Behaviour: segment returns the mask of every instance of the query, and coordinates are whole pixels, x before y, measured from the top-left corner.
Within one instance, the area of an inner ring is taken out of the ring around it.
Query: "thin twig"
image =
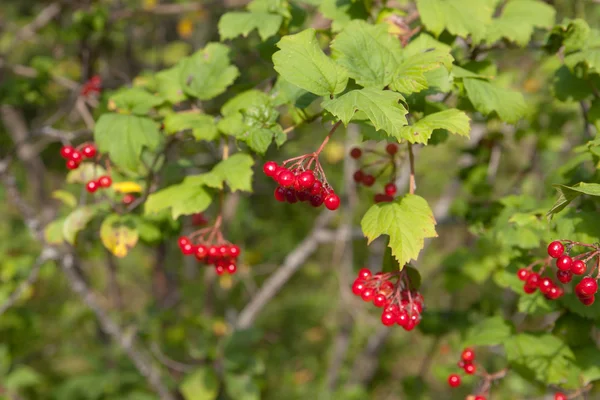
[[[409,192],[410,194],[414,194],[416,189],[415,172],[414,160],[414,156],[413,152],[412,145],[411,143],[408,143],[408,149],[410,168],[409,188]]]

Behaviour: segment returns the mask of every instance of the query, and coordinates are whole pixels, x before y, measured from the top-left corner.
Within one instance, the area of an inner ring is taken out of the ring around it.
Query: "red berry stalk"
[[[354,173],[353,178],[356,183],[369,187],[373,186],[378,178],[385,174],[389,169],[391,172],[387,178],[388,182],[384,187],[383,193],[379,193],[375,194],[374,199],[375,203],[386,202],[392,201],[397,193],[397,188],[395,184],[397,168],[397,159],[398,145],[391,143],[386,146],[385,152],[371,149],[363,149],[367,153],[371,153],[377,155],[376,159],[364,165]],[[358,160],[362,157],[363,151],[359,148],[353,148],[350,152],[351,157]]]

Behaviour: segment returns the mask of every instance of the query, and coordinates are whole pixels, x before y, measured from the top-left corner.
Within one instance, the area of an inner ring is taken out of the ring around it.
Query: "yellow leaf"
[[[52,198],[56,199],[61,201],[66,205],[73,208],[77,206],[77,200],[73,194],[69,192],[62,190],[55,190],[52,194]]]
[[[142,188],[138,183],[130,181],[126,181],[124,182],[117,182],[112,185],[113,189],[118,192],[123,193],[140,193],[142,192]]]
[[[193,21],[189,18],[182,18],[178,23],[177,27],[177,31],[180,37],[185,39],[190,38],[193,32]]]
[[[136,245],[138,240],[138,233],[132,220],[127,217],[122,217],[116,214],[111,214],[103,222],[100,229],[100,237],[102,242],[107,249],[116,256],[120,258],[125,257],[128,253],[128,251]]]
[[[229,331],[229,328],[225,322],[221,321],[215,321],[213,324],[212,328],[213,332],[216,336],[222,336],[226,335]]]

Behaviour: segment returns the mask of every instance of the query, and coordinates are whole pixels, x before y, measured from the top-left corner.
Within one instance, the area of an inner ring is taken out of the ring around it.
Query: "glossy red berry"
[[[310,189],[313,185],[315,183],[316,179],[312,170],[307,170],[299,174],[297,179],[302,189]]]
[[[564,290],[560,287],[556,286],[553,286],[546,295],[547,298],[551,300],[555,300],[562,296],[564,294]]]
[[[384,190],[387,196],[394,196],[397,192],[397,188],[395,184],[393,183],[387,183]]]
[[[368,187],[372,186],[375,182],[375,178],[374,176],[369,174],[370,175],[365,175],[362,182],[363,182],[364,185]]]
[[[536,292],[537,288],[537,286],[531,286],[526,283],[525,284],[523,288],[523,289],[526,294],[532,294]]]
[[[372,288],[367,288],[362,292],[361,296],[363,300],[363,301],[368,302],[372,301],[376,294],[374,289]]]
[[[197,245],[195,249],[195,257],[199,260],[204,260],[208,255],[208,248],[204,245]]]
[[[92,158],[97,154],[97,150],[95,146],[92,144],[87,144],[89,145],[85,145],[82,149],[82,153],[83,157],[88,158]]]
[[[476,366],[473,364],[469,363],[464,366],[464,370],[466,374],[471,375],[475,373],[476,371]]]
[[[518,270],[517,274],[518,278],[522,281],[526,281],[530,274],[530,272],[528,269],[522,268]]]
[[[394,314],[392,312],[384,311],[382,314],[381,318],[382,324],[386,326],[390,326],[396,323],[396,318]]]
[[[372,274],[370,270],[366,268],[363,268],[359,270],[358,275],[359,278],[365,280],[371,278]]]
[[[553,281],[549,278],[545,277],[541,279],[539,283],[539,288],[541,293],[544,294],[548,293],[550,290],[554,285]]]
[[[278,168],[278,164],[277,163],[272,161],[267,161],[263,166],[263,171],[266,176],[270,177],[274,177],[276,173]]]
[[[324,202],[325,205],[327,209],[331,210],[335,210],[339,208],[340,204],[340,199],[335,193],[331,193],[325,197]]]
[[[195,250],[195,246],[189,242],[181,246],[181,250],[184,255],[189,255],[194,254]]]
[[[72,146],[68,145],[61,147],[60,152],[61,157],[68,160],[69,158],[70,160],[71,155],[75,150]]]
[[[357,296],[362,296],[363,291],[366,289],[366,283],[364,280],[358,279],[356,280],[355,280],[352,286],[352,292]]]
[[[362,182],[365,176],[363,171],[362,170],[358,170],[354,172],[353,176],[353,180],[357,183],[358,183]]]
[[[534,272],[530,274],[526,281],[526,285],[530,287],[535,288],[539,287],[540,279],[540,275],[537,273]]]
[[[81,153],[76,150],[74,150],[70,155],[70,159],[75,162],[78,163],[79,163],[82,161],[82,157]]]
[[[286,201],[291,204],[298,202],[298,199],[296,195],[296,191],[294,189],[288,188],[287,190],[286,188],[285,195]]]
[[[230,274],[235,274],[236,270],[237,272],[237,267],[235,263],[229,262],[226,267],[226,271]]]
[[[381,293],[378,293],[373,299],[373,303],[375,306],[380,308],[385,306],[387,302],[387,299],[385,295]]]
[[[187,244],[191,243],[190,242],[189,238],[185,236],[182,236],[178,238],[178,244],[180,248]]]
[[[468,363],[472,362],[475,358],[475,353],[473,349],[469,348],[465,348],[462,353],[461,355],[461,359],[467,363]]]
[[[455,388],[461,385],[461,379],[459,375],[455,374],[452,374],[448,376],[448,382],[449,386]]]
[[[274,194],[275,199],[280,202],[285,202],[286,198],[286,189],[280,186],[275,189]]]
[[[312,195],[320,195],[322,192],[323,188],[323,184],[318,180],[316,180],[313,184],[309,192]]]
[[[352,148],[350,152],[350,156],[354,159],[357,159],[361,157],[362,153],[361,149],[357,148]]]
[[[280,173],[277,178],[279,184],[284,187],[289,187],[293,186],[295,180],[295,176],[294,175],[291,171],[287,170],[285,170]]]
[[[80,163],[77,162],[72,160],[67,160],[66,162],[66,166],[69,170],[73,170],[78,168],[80,164]]]
[[[318,207],[322,205],[324,201],[323,196],[319,194],[320,195],[312,195],[310,199],[310,202],[313,207]]]
[[[556,392],[554,396],[554,400],[568,400],[568,398],[566,394],[560,392]]]
[[[557,278],[560,282],[564,284],[568,283],[572,280],[573,274],[571,271],[566,271],[558,270],[556,273]]]
[[[132,194],[125,194],[122,200],[122,203],[125,205],[129,205],[135,201],[135,196]]]
[[[396,154],[398,150],[398,146],[396,145],[397,144],[391,143],[386,146],[386,152],[390,155],[394,155]]]
[[[229,256],[233,258],[237,258],[241,254],[241,250],[239,246],[235,245],[231,245],[229,248]]]
[[[99,178],[98,181],[99,186],[103,188],[107,188],[111,186],[112,184],[112,180],[110,176],[104,175]]]
[[[219,264],[220,265],[215,265],[215,271],[217,274],[218,275],[222,275],[224,274],[226,270],[224,266]]]
[[[591,296],[587,297],[579,297],[580,302],[587,306],[591,306],[594,302],[595,300],[595,296]]]
[[[556,264],[557,268],[560,270],[565,271],[569,271],[571,267],[573,261],[571,257],[567,255],[562,255],[557,259]]]
[[[86,185],[86,190],[90,193],[94,193],[99,187],[98,183],[99,182],[91,180],[93,181],[89,181]]]
[[[597,291],[598,289],[598,285],[596,280],[590,277],[586,277],[581,280],[581,281],[576,287],[576,291],[582,295],[583,296],[590,296],[594,295]]]
[[[578,275],[583,275],[586,271],[587,267],[585,263],[581,260],[574,260],[571,266],[570,270],[573,274]]]
[[[552,241],[548,246],[548,250],[547,248],[548,255],[552,257],[553,258],[558,258],[562,255],[563,255],[565,249],[563,244],[559,241]]]

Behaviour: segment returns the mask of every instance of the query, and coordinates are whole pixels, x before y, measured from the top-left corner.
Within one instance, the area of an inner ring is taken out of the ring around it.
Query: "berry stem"
[[[416,186],[415,175],[414,156],[413,152],[412,145],[411,143],[408,143],[408,150],[409,158],[410,170],[409,191],[410,195],[415,193]]]
[[[336,122],[331,129],[328,134],[325,138],[320,146],[315,153],[315,156],[318,156],[321,152],[328,142],[333,133],[334,133],[342,122],[341,120],[337,122]]]
[[[573,246],[579,246],[593,248],[598,250],[598,246],[597,246],[593,244],[588,244],[570,240],[564,239],[558,241],[569,243],[567,244],[569,244]]]

